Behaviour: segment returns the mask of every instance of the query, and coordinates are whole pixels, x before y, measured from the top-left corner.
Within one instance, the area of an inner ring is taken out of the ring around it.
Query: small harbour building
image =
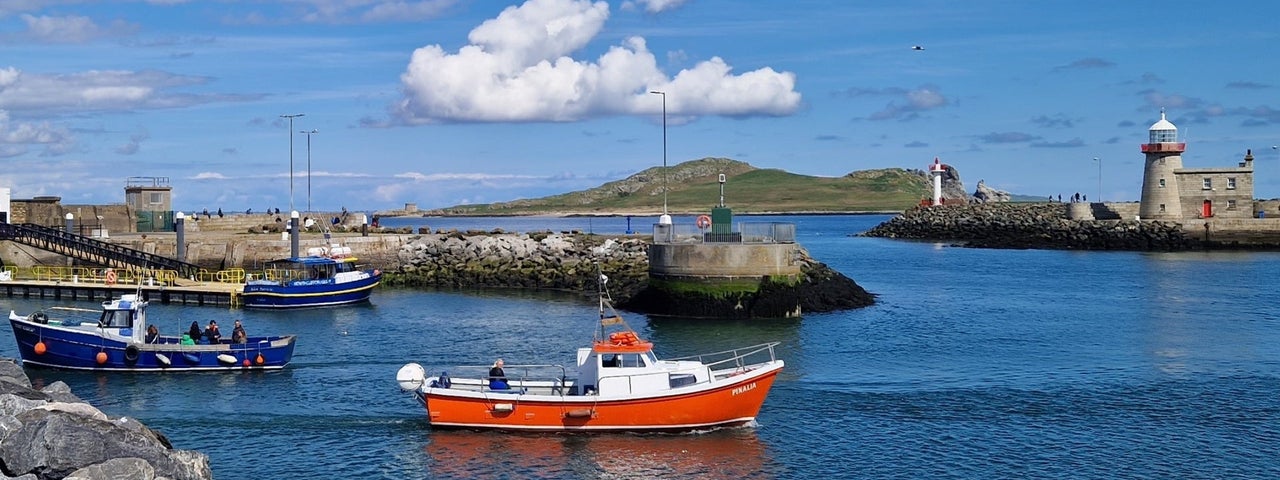
[[[1183,168],[1182,156],[1187,144],[1178,141],[1176,126],[1167,120],[1162,109],[1160,120],[1149,128],[1149,142],[1140,146],[1145,156],[1145,165],[1139,211],[1139,219],[1181,221],[1191,219],[1248,219],[1254,216],[1253,157],[1250,150],[1236,167]]]

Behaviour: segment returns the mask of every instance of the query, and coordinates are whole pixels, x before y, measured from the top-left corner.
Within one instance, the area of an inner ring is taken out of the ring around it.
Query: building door
[[[1203,201],[1202,208],[1202,218],[1208,218],[1212,217],[1212,202],[1207,199]]]

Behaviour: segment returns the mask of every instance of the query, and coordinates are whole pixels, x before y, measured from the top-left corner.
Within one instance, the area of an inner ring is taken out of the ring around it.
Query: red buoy
[[[96,356],[96,360],[98,364],[105,364],[108,359],[108,354],[104,351],[100,351]]]
[[[251,364],[249,359],[247,358],[245,358],[242,363],[244,367],[249,367]]]
[[[47,347],[42,341],[38,341],[34,346],[34,352],[38,355],[42,355],[47,352]]]

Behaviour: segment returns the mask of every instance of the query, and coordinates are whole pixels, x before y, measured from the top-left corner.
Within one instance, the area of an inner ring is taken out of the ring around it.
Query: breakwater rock
[[[36,480],[72,478],[81,479],[212,479],[208,456],[198,452],[174,449],[166,437],[133,419],[122,417],[113,419],[75,396],[65,384],[59,381],[38,390],[34,388],[22,368],[11,359],[0,359],[0,469],[5,477]]]
[[[782,278],[764,277],[738,280],[753,283],[741,292],[675,290],[652,285],[648,273],[648,242],[640,238],[548,233],[512,234],[496,232],[455,232],[419,235],[406,241],[399,251],[399,267],[385,272],[384,283],[393,286],[453,288],[483,287],[553,289],[594,294],[597,287],[597,269],[608,277],[608,288],[619,307],[638,312],[698,317],[771,318],[790,316],[797,311],[822,312],[873,305],[875,298],[847,277],[814,260],[801,247],[797,261],[801,262],[801,275]]]
[[[993,248],[1034,248],[1053,249],[1167,251],[1187,250],[1199,248],[1199,242],[1185,234],[1181,225],[1173,222],[1125,220],[1072,220],[1067,218],[1068,203],[989,203],[914,208],[861,234],[861,236],[946,241],[954,241],[970,247]]]
[[[493,232],[458,232],[427,234],[412,237],[403,244],[398,253],[398,267],[384,273],[384,283],[393,286],[454,288],[492,287],[509,288],[548,289],[595,293],[597,289],[597,274],[602,273],[609,278],[607,285],[614,298],[629,298],[641,289],[647,276],[647,242],[633,237],[616,238],[592,235],[540,233],[516,234]]]

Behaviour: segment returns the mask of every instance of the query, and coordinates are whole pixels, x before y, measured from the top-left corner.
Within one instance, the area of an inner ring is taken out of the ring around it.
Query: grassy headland
[[[672,213],[705,213],[718,204],[720,195],[719,174],[726,175],[725,202],[737,214],[764,213],[851,213],[902,212],[930,195],[930,184],[925,171],[893,168],[859,171],[840,177],[820,177],[795,174],[776,169],[759,169],[743,162],[722,158],[704,158],[670,166],[666,172],[668,210]],[[654,167],[619,180],[586,190],[534,199],[526,199],[489,204],[463,205],[419,212],[424,215],[467,216],[656,214],[662,211],[663,167]]]

